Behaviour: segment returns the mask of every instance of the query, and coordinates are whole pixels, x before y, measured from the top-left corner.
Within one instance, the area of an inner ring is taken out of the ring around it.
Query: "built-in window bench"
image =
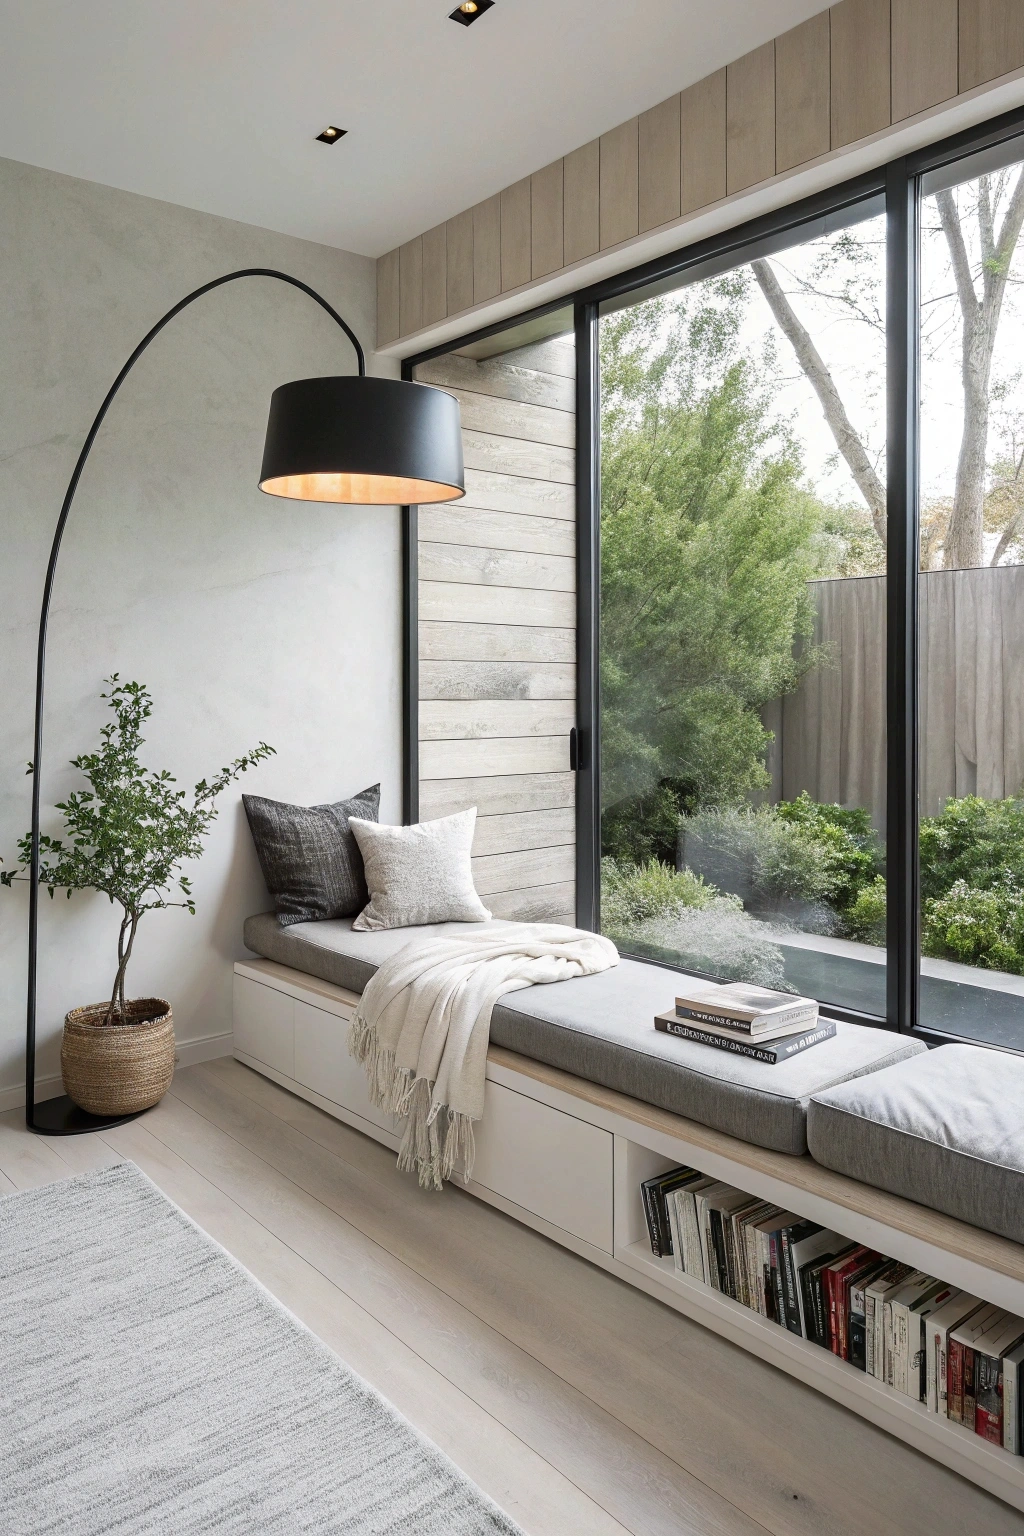
[[[934,1413],[851,1365],[680,1272],[650,1250],[640,1192],[640,1181],[678,1164],[688,1164],[1024,1316],[1024,1246],[829,1170],[807,1156],[764,1148],[493,1044],[488,1058],[485,1114],[478,1132],[472,1193],[817,1389],[1024,1511],[1024,1460]],[[401,1138],[397,1124],[370,1103],[362,1070],[346,1052],[347,1027],[358,999],[355,992],[266,958],[235,965],[234,1049],[237,1059],[395,1151]]]

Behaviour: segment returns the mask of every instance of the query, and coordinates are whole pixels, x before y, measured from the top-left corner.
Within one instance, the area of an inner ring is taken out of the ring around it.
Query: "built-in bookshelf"
[[[477,1127],[477,1159],[469,1192],[850,1409],[1024,1513],[1024,1459],[994,1445],[832,1354],[685,1274],[651,1252],[640,1188],[642,1181],[684,1163],[1024,1317],[1024,1247],[833,1172],[808,1158],[767,1150],[498,1047],[488,1053],[486,1114]],[[243,961],[235,965],[235,1055],[248,1065],[395,1150],[395,1127],[372,1118],[364,1083],[344,1049],[343,1027],[358,1000],[349,992],[270,961]]]
[[[1017,1505],[1024,1509],[1024,1456],[1015,1455],[946,1418],[811,1341],[793,1333],[692,1276],[678,1271],[672,1257],[657,1257],[652,1251],[641,1192],[642,1182],[672,1168],[681,1161],[617,1135],[615,1146],[615,1258],[644,1279],[643,1288],[685,1313],[775,1363],[836,1400],[853,1407],[879,1425],[892,1430],[894,1418],[903,1426],[903,1437],[932,1455],[942,1446],[947,1464],[967,1463],[1017,1491]],[[790,1208],[799,1209],[790,1191]]]

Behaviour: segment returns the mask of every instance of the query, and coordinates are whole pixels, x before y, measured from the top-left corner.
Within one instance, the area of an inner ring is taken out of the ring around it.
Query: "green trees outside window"
[[[602,926],[625,947],[704,972],[815,991],[822,1001],[863,1008],[849,982],[854,961],[885,982],[885,219],[873,218],[613,313],[601,320],[602,437],[600,642],[602,814]],[[1017,568],[1024,559],[1024,386],[1018,250],[1024,218],[1024,168],[1020,163],[932,192],[922,200],[922,653],[921,918],[924,961],[977,968],[976,986],[1014,987],[984,975],[1024,976],[1024,737],[1013,696]],[[984,669],[1003,645],[1002,681]]]

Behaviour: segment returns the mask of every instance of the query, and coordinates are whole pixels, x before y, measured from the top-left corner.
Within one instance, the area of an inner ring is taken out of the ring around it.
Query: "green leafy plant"
[[[744,356],[742,330],[749,279],[741,272],[697,286],[669,300],[632,307],[602,323],[601,687],[604,848],[622,859],[674,861],[678,816],[705,806],[736,804],[769,784],[763,760],[771,737],[759,714],[765,704],[792,691],[822,657],[813,642],[814,602],[807,584],[833,556],[824,532],[824,505],[807,489],[797,444],[776,411],[771,361]],[[639,821],[642,837],[629,832]]]
[[[882,869],[883,852],[868,811],[862,808],[847,808],[834,804],[815,802],[805,790],[796,800],[782,802],[774,807],[775,815],[782,821],[805,828],[823,850],[831,867],[833,884],[830,902],[839,912],[850,912],[863,895],[875,888]]]
[[[105,681],[111,692],[103,694],[115,718],[101,729],[100,749],[74,758],[71,765],[83,773],[90,788],[75,791],[56,807],[64,817],[66,837],[41,836],[40,882],[53,898],[56,890],[99,890],[123,910],[118,941],[118,962],[105,1024],[118,1023],[125,1015],[125,976],[140,920],[146,912],[174,906],[196,911],[190,878],[181,872],[181,865],[202,855],[204,840],[217,814],[216,799],[241,774],[275,752],[264,742],[220,770],[211,781],[200,780],[190,798],[167,770],[149,771],[139,762],[143,724],[152,712],[152,698],[143,683],[121,682],[117,673]],[[31,860],[31,838],[27,834],[18,844],[20,866],[0,872],[0,883],[8,886],[25,877]]]
[[[815,829],[780,818],[774,807],[701,811],[686,821],[683,828],[683,850],[687,866],[724,890],[737,895],[754,908],[772,908],[784,901],[830,901],[840,880],[834,847]]]
[[[852,939],[877,945],[884,945],[886,938],[887,890],[885,876],[877,875],[870,885],[862,887],[846,911],[844,924],[846,936]]]
[[[642,866],[652,861],[673,868],[676,860],[681,822],[680,800],[685,798],[685,787],[673,780],[664,780],[646,793],[620,800],[603,811],[601,827],[602,851],[619,864]]]
[[[620,863],[607,857],[602,860],[602,925],[607,933],[624,933],[638,924],[657,917],[675,914],[684,908],[706,908],[721,894],[689,870],[677,871],[670,866],[653,859],[643,864]]]
[[[718,977],[751,980],[762,985],[787,989],[782,951],[766,938],[764,925],[746,914],[738,897],[724,894],[688,870],[676,871],[671,865],[652,859],[643,864],[623,863],[606,856],[602,861],[602,929],[632,953],[683,965]]]
[[[1020,887],[1010,884],[983,890],[969,886],[965,880],[959,879],[941,896],[927,901],[924,906],[922,929],[922,949],[926,955],[957,960],[965,964],[1017,974],[1024,974],[1024,903]]]
[[[873,843],[876,838],[872,825],[869,811],[861,807],[847,808],[835,803],[825,803],[814,801],[805,789],[795,800],[780,802],[774,806],[775,813],[783,819],[817,830],[823,828],[837,828],[843,830],[855,843],[856,847],[863,847]]]
[[[1010,881],[1024,885],[1024,798],[1014,797],[990,802],[975,795],[949,799],[938,816],[922,819],[920,833],[922,897],[926,900],[944,897],[958,881],[980,890],[990,889]]]
[[[783,915],[795,905],[804,908],[802,922],[815,921],[807,906],[816,907],[824,930],[874,942],[878,927],[879,880],[884,904],[883,852],[867,811],[814,802],[805,792],[798,799],[772,806],[702,810],[681,822],[681,849],[687,865],[709,882],[739,896],[753,911]]]
[[[922,913],[922,949],[927,955],[1024,975],[1024,796],[989,801],[975,795],[948,799],[938,816],[923,819],[920,826]]]

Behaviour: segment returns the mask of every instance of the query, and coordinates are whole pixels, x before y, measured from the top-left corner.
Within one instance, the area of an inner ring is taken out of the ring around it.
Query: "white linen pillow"
[[[453,921],[482,922],[492,917],[477,895],[472,877],[471,854],[477,811],[475,806],[465,812],[409,826],[388,826],[350,816],[349,825],[362,855],[370,901],[353,923],[354,930],[371,931]]]

